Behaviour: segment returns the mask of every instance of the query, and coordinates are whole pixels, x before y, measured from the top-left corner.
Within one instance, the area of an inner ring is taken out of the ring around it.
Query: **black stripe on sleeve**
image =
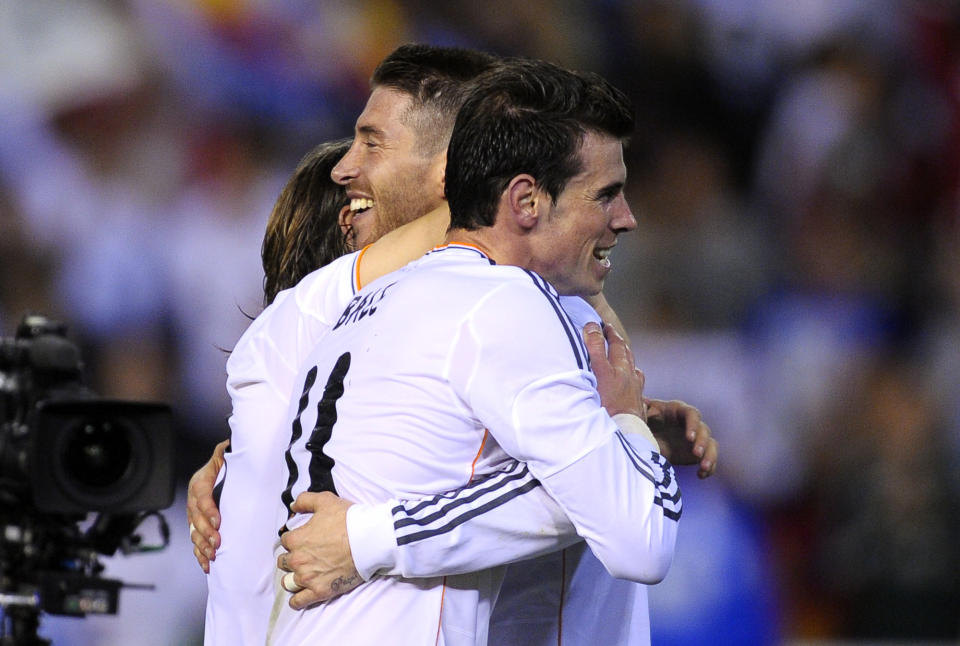
[[[574,329],[566,313],[560,305],[555,291],[536,273],[526,269],[524,269],[538,289],[543,293],[554,310],[567,336],[579,368],[584,370],[586,366],[585,353],[581,351],[582,343],[578,343],[580,336]]]
[[[680,489],[675,479],[673,466],[663,456],[651,450],[649,459],[643,458],[621,432],[617,430],[616,435],[633,466],[654,485],[654,503],[662,507],[664,516],[676,522],[682,515],[682,501]],[[658,471],[660,476],[659,481],[653,471]]]
[[[436,497],[430,501],[423,502],[410,509],[406,509],[401,505],[396,507],[392,510],[394,514],[403,513],[408,517],[395,521],[396,530],[409,525],[426,525],[444,516],[462,506],[471,503],[484,495],[508,487],[511,483],[529,477],[529,469],[523,464],[523,469],[518,472],[492,482],[503,473],[498,472],[477,483],[485,486],[473,486],[459,489],[451,494],[446,494],[441,498],[451,501],[438,507],[429,514],[416,518],[412,516],[442,499]]]
[[[398,546],[422,540],[451,531],[469,520],[502,505],[511,500],[540,486],[540,482],[534,479],[526,482],[523,486],[511,490],[497,498],[490,501],[455,518],[443,526],[396,538]]]
[[[416,504],[408,509],[403,503],[392,509],[398,545],[403,545],[448,532],[471,519],[496,508],[514,498],[538,487],[540,483],[529,471],[525,463],[513,461],[509,467],[490,474],[475,483]]]

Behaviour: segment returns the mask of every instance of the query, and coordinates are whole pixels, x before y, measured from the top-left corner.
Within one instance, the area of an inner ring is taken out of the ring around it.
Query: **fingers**
[[[592,365],[596,366],[606,361],[606,349],[604,333],[601,327],[597,323],[592,322],[585,324],[584,331],[584,341]]]
[[[608,345],[607,353],[610,361],[615,367],[633,370],[635,366],[634,358],[631,350],[628,344],[612,325],[604,324],[603,331],[605,337]]]
[[[203,572],[206,574],[209,574],[210,568],[210,561],[206,557],[195,544],[193,550],[194,555]]]
[[[213,454],[210,461],[212,464],[215,472],[218,472],[224,463],[224,455],[230,444],[229,438],[215,445]]]
[[[295,581],[296,573],[294,572],[288,572],[282,576],[281,583],[282,587],[287,591],[293,593],[297,593],[305,589],[304,587]]]
[[[699,410],[683,403],[682,410],[684,417],[687,438],[693,445],[692,452],[699,460],[698,477],[702,479],[709,477],[715,473],[716,469],[718,453],[718,444],[712,436],[710,427],[703,421]]]
[[[706,445],[703,455],[699,464],[698,477],[702,479],[712,476],[716,470],[718,451],[718,445],[715,439],[710,438]]]
[[[703,422],[701,412],[696,408],[680,402],[680,414],[683,416],[685,424],[685,435],[688,440],[695,444],[694,452],[696,453],[698,447],[702,449],[702,442],[710,436],[709,429]],[[700,443],[698,446],[698,439]]]
[[[191,540],[196,544],[203,542],[214,549],[218,548],[220,543],[220,536],[218,531],[220,520],[219,512],[213,499],[212,490],[208,493],[197,495],[188,494],[187,513],[188,520],[191,524]]]
[[[661,417],[664,413],[661,403],[657,400],[646,398],[644,398],[644,402],[648,417],[653,418]]]
[[[289,602],[290,607],[297,610],[303,609],[318,603],[324,602],[351,591],[363,582],[362,578],[355,571],[338,576],[328,583],[317,583],[317,577],[309,579],[289,577],[289,589],[284,583],[284,588],[294,593]],[[284,580],[288,579],[286,574]]]
[[[305,566],[302,561],[288,552],[280,555],[277,560],[277,567],[285,572],[281,578],[281,585],[284,590],[293,594],[289,602],[290,606],[295,609],[301,609],[328,599],[334,596],[330,591],[325,589],[313,590],[308,588],[304,576],[309,576],[303,571],[298,573],[297,568]]]
[[[615,368],[620,369],[624,368],[634,370],[634,359],[631,351],[627,343],[617,332],[613,326],[606,324],[602,327],[594,322],[589,322],[583,327],[584,341],[592,366],[604,366],[609,363]]]
[[[194,554],[204,572],[209,574],[209,561],[214,560],[216,550],[220,544],[220,536],[218,530],[221,518],[213,497],[213,491],[219,471],[217,449],[213,455],[191,478],[188,486],[187,505],[187,517],[190,523],[190,539],[194,546]],[[220,451],[219,465],[222,464],[222,452],[225,442],[217,446]]]
[[[284,553],[277,558],[277,567],[285,573],[281,578],[282,588],[293,595],[289,601],[291,607],[298,610],[323,602],[350,591],[362,582],[361,576],[354,571],[347,573],[343,571],[324,575],[310,569],[310,563],[301,556],[290,553]]]
[[[219,534],[216,535],[213,541],[204,534],[201,529],[196,526],[192,521],[189,528],[190,534],[190,539],[194,549],[194,554],[201,568],[205,573],[209,573],[209,562],[215,560],[216,549],[219,545]],[[203,522],[201,517],[200,522]]]
[[[610,415],[626,413],[643,417],[644,413],[642,394],[644,384],[642,373],[636,370],[631,352],[628,345],[612,326],[608,325],[601,326],[591,322],[583,327],[584,343],[587,348],[601,403]]]
[[[289,602],[290,607],[296,610],[300,610],[332,598],[332,595],[321,595],[309,589],[301,588],[298,590],[288,590],[295,593],[291,598]]]
[[[330,492],[305,492],[300,494],[290,507],[291,511],[298,513],[320,513],[329,506],[334,504],[338,498],[336,495]]]

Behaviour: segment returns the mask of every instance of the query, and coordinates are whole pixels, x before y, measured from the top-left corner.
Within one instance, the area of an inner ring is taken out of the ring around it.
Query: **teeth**
[[[612,248],[600,249],[599,248],[594,250],[594,257],[600,262],[601,266],[609,268],[611,265],[609,258]]]
[[[365,198],[353,198],[350,202],[350,207],[351,211],[357,212],[365,210],[373,207],[374,203],[373,199]]]

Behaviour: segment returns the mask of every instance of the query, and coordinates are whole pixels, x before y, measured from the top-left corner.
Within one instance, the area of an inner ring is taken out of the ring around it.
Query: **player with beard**
[[[427,204],[438,195],[442,197],[441,183],[436,177],[436,166],[423,152],[437,149],[411,135],[410,126],[419,123],[410,96],[400,96],[393,90],[381,92],[375,76],[374,91],[367,109],[358,121],[356,139],[349,153],[334,171],[334,176],[346,183],[353,199],[351,212],[342,214],[342,224],[352,228],[353,239],[365,242],[380,235],[379,221],[399,222],[415,217],[407,209],[392,211],[383,206],[395,196],[414,193],[420,201]],[[391,267],[390,262],[403,264],[395,258],[416,257],[423,250],[426,240],[437,240],[446,226],[446,214],[436,213],[419,221],[412,231],[397,231],[386,247],[391,253],[381,253],[371,247],[361,264],[352,259],[347,274],[360,278],[366,272],[369,277]],[[715,444],[694,409],[676,403],[654,405],[659,417],[675,429],[689,427],[691,445],[703,456],[701,467],[705,473],[712,472],[716,460]],[[191,486],[191,518],[200,528],[194,534],[200,561],[205,561],[203,551],[215,549],[219,538],[205,520],[212,515],[217,523],[217,511],[211,500],[193,485],[206,480],[199,476]],[[392,186],[388,170],[394,166],[400,169],[402,185],[419,187],[415,192]],[[425,568],[439,567],[442,573],[443,564],[435,559],[422,561]],[[214,538],[209,546],[204,539],[202,531]],[[432,180],[438,187],[438,191],[423,190],[430,186]],[[200,499],[204,500],[204,513],[198,515]],[[405,129],[392,128],[396,118]],[[419,124],[431,123],[420,115]],[[384,102],[380,100],[385,95],[393,100]],[[435,137],[437,129],[429,129],[429,133]],[[243,347],[239,343],[235,354]],[[394,260],[383,261],[390,255]],[[309,292],[303,288],[301,295]]]

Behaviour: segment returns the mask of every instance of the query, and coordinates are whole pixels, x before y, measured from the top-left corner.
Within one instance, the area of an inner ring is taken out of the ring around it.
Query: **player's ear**
[[[348,245],[351,249],[354,248],[354,234],[352,226],[353,213],[348,204],[347,206],[342,207],[338,215],[338,224],[342,233],[346,239]]]
[[[436,156],[431,171],[431,176],[435,178],[435,183],[434,185],[438,187],[439,192],[437,196],[441,200],[446,200],[445,188],[446,149],[445,150]]]
[[[540,195],[535,179],[527,174],[520,174],[511,180],[506,190],[508,202],[515,221],[522,229],[530,230],[536,225],[538,218],[538,202]]]

